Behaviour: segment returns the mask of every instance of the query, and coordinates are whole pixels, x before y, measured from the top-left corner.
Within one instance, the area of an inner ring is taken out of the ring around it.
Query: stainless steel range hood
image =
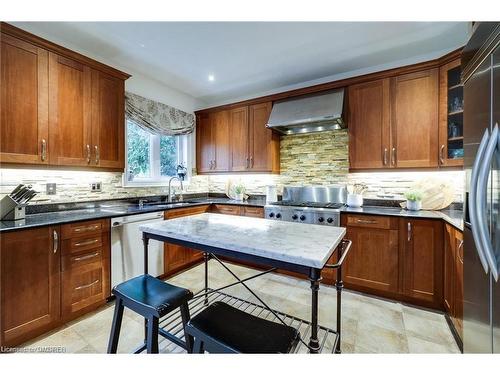
[[[274,103],[268,122],[267,127],[277,131],[283,134],[295,134],[317,132],[345,128],[345,124],[342,118],[344,97],[344,89],[337,89],[322,93],[304,96],[278,101]]]

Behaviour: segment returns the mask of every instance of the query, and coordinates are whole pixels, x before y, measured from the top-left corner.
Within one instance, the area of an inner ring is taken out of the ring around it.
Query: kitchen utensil
[[[24,187],[24,184],[20,184],[8,195],[12,197]]]

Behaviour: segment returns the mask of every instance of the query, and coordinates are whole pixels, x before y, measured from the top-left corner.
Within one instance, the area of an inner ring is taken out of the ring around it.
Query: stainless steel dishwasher
[[[113,287],[124,281],[139,275],[143,274],[143,250],[142,233],[138,227],[144,224],[163,221],[163,212],[155,212],[115,218],[111,220],[111,286]],[[162,242],[150,240],[148,250],[148,269],[150,275],[157,276],[164,273],[164,248]]]

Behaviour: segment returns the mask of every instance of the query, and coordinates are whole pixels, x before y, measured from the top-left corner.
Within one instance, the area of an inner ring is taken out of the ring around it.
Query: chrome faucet
[[[177,176],[174,176],[169,179],[168,190],[168,202],[172,202],[171,185],[172,180],[176,179],[180,182],[181,190],[183,189],[183,184],[182,179]]]

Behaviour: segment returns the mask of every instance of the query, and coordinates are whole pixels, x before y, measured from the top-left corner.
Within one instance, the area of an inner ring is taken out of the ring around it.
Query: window
[[[127,172],[124,179],[126,185],[148,185],[163,184],[172,176],[176,175],[177,167],[180,164],[188,167],[187,162],[187,144],[188,136],[162,136],[154,134],[142,129],[132,121],[127,120],[126,170]]]

